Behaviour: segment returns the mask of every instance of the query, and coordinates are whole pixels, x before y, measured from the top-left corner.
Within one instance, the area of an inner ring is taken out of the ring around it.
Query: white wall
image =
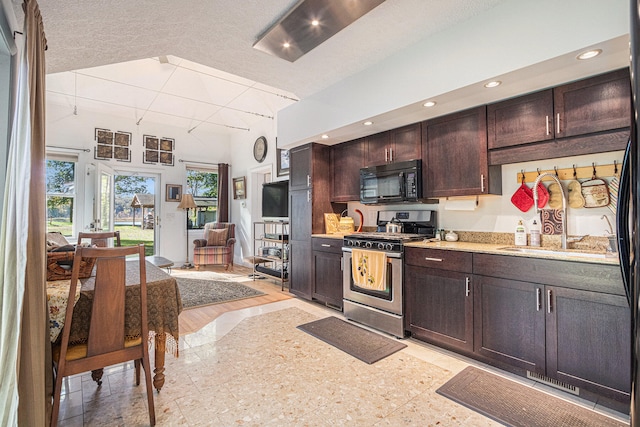
[[[253,222],[262,220],[260,200],[262,180],[260,176],[270,172],[272,181],[288,179],[287,176],[277,177],[276,148],[276,127],[275,120],[263,122],[262,126],[254,126],[249,132],[236,135],[231,138],[231,178],[246,176],[247,199],[231,200],[231,221],[236,224],[236,231],[235,262],[241,264],[246,257],[253,255]],[[260,163],[253,158],[253,146],[256,139],[263,135],[267,139],[268,148],[265,160]]]
[[[161,219],[158,254],[170,259],[178,265],[185,261],[187,240],[186,231],[186,212],[177,208],[178,202],[165,202],[165,192],[166,184],[180,184],[186,189],[186,162],[180,162],[179,159],[211,163],[231,163],[230,145],[228,138],[211,133],[207,134],[203,126],[190,134],[183,129],[142,121],[139,126],[129,120],[86,111],[78,111],[78,115],[72,115],[72,109],[65,109],[58,106],[47,105],[46,146],[58,146],[91,149],[89,153],[80,153],[77,168],[78,177],[76,230],[84,230],[91,221],[91,200],[84,200],[87,185],[93,185],[93,181],[86,179],[87,168],[91,169],[93,165],[103,162],[116,171],[139,172],[159,174],[160,205],[156,207],[156,213]],[[93,152],[95,127],[132,133],[131,162],[95,160]],[[143,135],[154,135],[175,139],[175,159],[174,166],[162,166],[143,163]],[[192,261],[192,240],[201,236],[201,231],[190,231],[188,238],[189,258]]]
[[[626,35],[629,31],[629,5],[627,0],[513,0],[502,3],[471,19],[403,49],[373,66],[282,110],[278,124],[278,135],[283,146],[294,146],[336,129],[373,118],[375,123],[369,131],[374,134],[378,115],[413,105],[419,108],[424,101],[477,83],[567,54],[591,45]],[[581,67],[567,78],[567,69],[557,66],[548,66],[545,73],[534,73],[531,79],[543,86],[525,87],[524,79],[520,80],[512,96],[628,65],[628,50],[617,57],[622,63],[609,63],[598,61],[577,63],[571,56],[572,67]],[[430,114],[441,115],[487,102],[476,97],[465,101],[469,105],[459,105],[458,100],[450,100],[449,104],[440,104]]]

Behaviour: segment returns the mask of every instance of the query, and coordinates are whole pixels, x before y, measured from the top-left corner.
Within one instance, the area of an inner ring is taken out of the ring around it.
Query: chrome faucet
[[[544,172],[546,173],[539,174],[534,182],[533,187],[533,193],[534,205],[536,213],[539,213],[540,210],[538,206],[538,185],[543,177],[548,176],[552,178],[559,186],[562,197],[562,226],[561,247],[563,250],[567,250],[567,212],[566,199],[562,185],[560,181],[555,174]]]

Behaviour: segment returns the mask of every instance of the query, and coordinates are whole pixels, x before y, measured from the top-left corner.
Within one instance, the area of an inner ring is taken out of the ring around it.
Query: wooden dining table
[[[147,311],[149,334],[149,339],[153,339],[155,343],[153,386],[160,391],[165,381],[165,353],[170,353],[178,357],[179,330],[178,323],[178,317],[183,308],[178,285],[176,279],[147,261],[146,266],[147,296]],[[86,343],[88,338],[95,279],[93,275],[88,278],[80,279],[81,285],[80,295],[74,307],[70,333],[70,344],[79,344]],[[125,305],[125,333],[128,338],[139,338],[141,316],[139,311],[132,308],[140,305],[140,282],[138,261],[127,261]],[[64,298],[65,283],[60,281],[52,282],[47,282],[47,297],[49,305],[50,317],[55,313],[64,312],[60,302],[63,298],[65,307],[70,280],[66,280],[66,298]],[[51,338],[53,342],[60,339],[60,335],[53,330],[61,330],[64,319],[59,318],[50,322],[52,330]],[[93,379],[99,381],[102,375],[101,370],[92,372]]]

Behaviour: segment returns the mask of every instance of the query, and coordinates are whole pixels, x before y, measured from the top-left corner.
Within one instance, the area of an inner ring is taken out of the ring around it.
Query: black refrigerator
[[[640,110],[639,96],[640,96],[640,40],[640,0],[630,0],[630,60],[632,104],[631,113],[631,131],[622,166],[616,220],[616,224],[621,271],[625,289],[631,312],[632,373],[630,419],[631,426],[640,426],[640,397],[638,388],[640,379],[639,363],[640,353],[640,306],[639,302],[640,294],[640,277],[636,256],[640,252],[640,239],[637,233],[640,228],[640,183],[638,173],[640,166],[640,151],[637,146],[640,139],[638,121]]]

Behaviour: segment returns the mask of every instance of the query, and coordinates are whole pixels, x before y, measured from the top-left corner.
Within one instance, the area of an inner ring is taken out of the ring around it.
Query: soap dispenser
[[[518,246],[526,246],[527,244],[527,236],[525,227],[522,220],[519,220],[515,230],[515,245]]]
[[[537,247],[541,246],[541,231],[540,226],[537,222],[535,218],[531,226],[530,235],[530,246]]]

